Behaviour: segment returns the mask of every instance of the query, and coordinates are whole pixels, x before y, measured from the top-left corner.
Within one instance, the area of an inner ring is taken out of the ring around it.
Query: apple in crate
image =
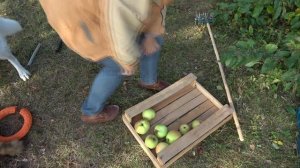
[[[166,137],[166,141],[169,145],[170,144],[174,142],[179,138],[181,137],[181,133],[179,131],[173,130],[171,131],[169,131]]]
[[[134,126],[135,130],[137,133],[142,135],[146,133],[147,133],[150,128],[150,124],[149,121],[143,119],[138,121],[137,121]]]
[[[200,125],[200,120],[196,119],[192,121],[192,128],[194,128]]]
[[[165,142],[162,142],[158,143],[158,144],[155,149],[156,153],[158,153],[168,146],[169,144]]]
[[[150,134],[145,138],[145,144],[148,148],[153,149],[157,146],[158,142],[158,138],[154,135]]]
[[[187,124],[181,124],[179,128],[179,130],[181,134],[185,134],[190,130],[190,126]]]
[[[154,127],[154,131],[155,135],[159,138],[163,138],[167,135],[168,131],[168,130],[167,126],[166,126],[162,124],[159,124]]]
[[[156,112],[152,109],[147,109],[143,111],[142,114],[143,119],[145,119],[149,121],[150,121],[155,118]]]

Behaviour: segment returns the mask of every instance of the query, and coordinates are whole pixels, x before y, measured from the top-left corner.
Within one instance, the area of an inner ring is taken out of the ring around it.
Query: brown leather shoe
[[[164,81],[158,80],[155,84],[149,85],[144,84],[141,82],[139,82],[139,86],[143,88],[155,91],[160,91],[164,89],[169,86],[170,86],[170,84]]]
[[[119,112],[119,106],[115,105],[109,105],[105,107],[103,111],[95,115],[90,116],[86,115],[82,115],[81,118],[82,121],[86,123],[102,123],[113,120],[114,119],[118,116]]]

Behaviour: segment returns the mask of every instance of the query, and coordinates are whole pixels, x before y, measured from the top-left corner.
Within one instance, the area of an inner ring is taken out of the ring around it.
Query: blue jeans
[[[107,58],[99,62],[103,67],[100,71],[95,78],[91,88],[88,96],[85,100],[81,108],[84,115],[94,115],[100,112],[104,109],[106,101],[115,91],[119,87],[122,82],[124,77],[121,73],[122,73],[122,69],[119,64],[114,61],[112,58]],[[157,75],[158,63],[160,56],[160,50],[150,55],[142,55],[140,59],[140,73],[141,82],[145,84],[152,84],[156,83],[157,79]],[[157,36],[156,40],[159,45],[162,46],[163,42],[162,36]],[[139,44],[143,41],[144,37],[142,35],[139,40]]]

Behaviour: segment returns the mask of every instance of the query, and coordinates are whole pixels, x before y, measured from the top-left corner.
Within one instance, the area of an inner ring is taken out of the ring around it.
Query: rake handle
[[[221,63],[219,53],[217,49],[216,45],[211,28],[209,23],[206,23],[211,40],[215,54],[217,59],[217,63],[218,63],[221,74],[225,89],[227,96],[228,101],[231,108],[232,106],[233,110],[233,117],[239,137],[240,141],[244,141],[243,135],[242,132],[238,119],[234,105],[232,99],[229,88],[227,83],[225,74],[223,69],[223,65]]]

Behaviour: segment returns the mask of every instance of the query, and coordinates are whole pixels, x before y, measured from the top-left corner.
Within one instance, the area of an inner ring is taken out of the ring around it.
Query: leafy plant
[[[217,9],[215,13],[217,21],[231,26],[231,31],[238,30],[241,40],[235,42],[222,56],[222,60],[226,66],[233,68],[244,66],[248,68],[260,70],[261,73],[268,76],[272,76],[273,71],[280,71],[281,74],[274,84],[276,86],[280,84],[285,91],[291,91],[299,96],[300,96],[300,27],[300,0],[235,0],[228,2],[221,2],[217,4]]]

